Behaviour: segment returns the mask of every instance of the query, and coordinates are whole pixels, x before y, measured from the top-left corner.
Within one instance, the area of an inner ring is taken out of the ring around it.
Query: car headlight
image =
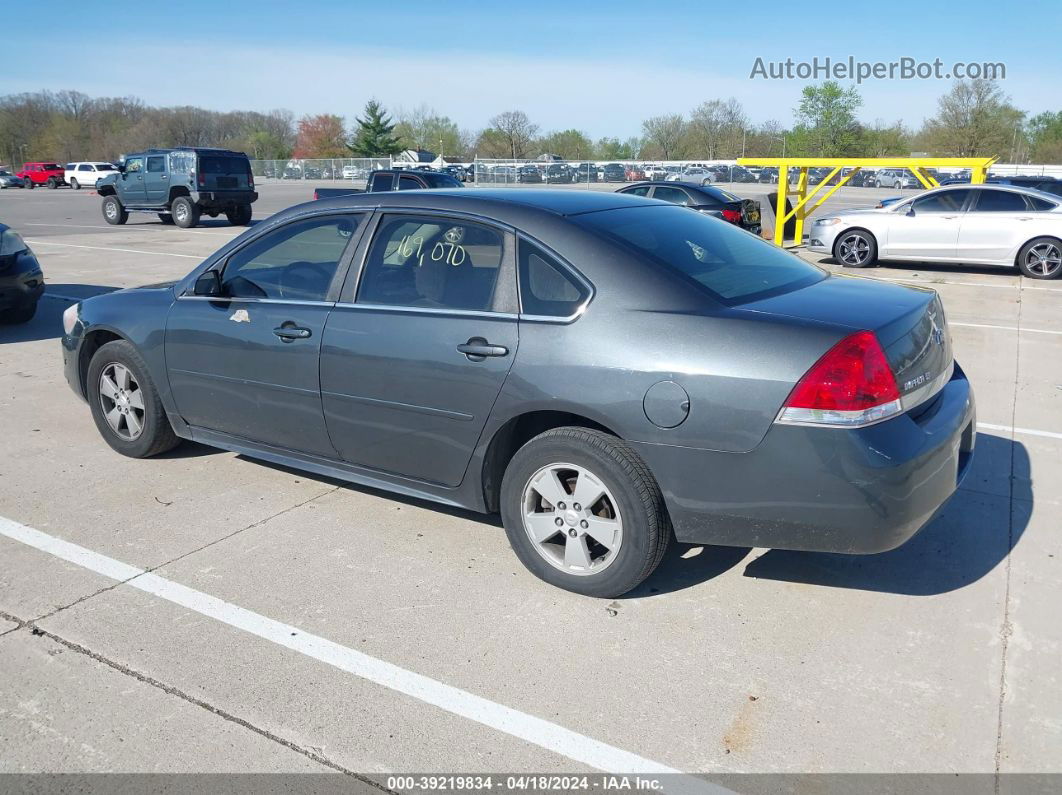
[[[817,226],[826,226],[835,225],[841,223],[841,219],[836,217],[832,217],[828,218],[824,218],[816,219],[814,223]]]
[[[63,311],[62,320],[64,332],[68,337],[71,334],[77,322],[80,304],[76,302]]]

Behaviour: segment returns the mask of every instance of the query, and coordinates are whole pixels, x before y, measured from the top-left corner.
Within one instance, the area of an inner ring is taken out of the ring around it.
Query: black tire
[[[836,236],[833,247],[833,258],[845,267],[861,268],[870,267],[877,263],[877,247],[875,237],[867,230],[859,228],[846,229]],[[856,242],[856,239],[862,241],[862,245]],[[848,247],[847,251],[842,247]]]
[[[58,187],[58,181],[53,177],[48,179],[46,183],[48,188],[53,190]]]
[[[167,451],[181,443],[172,428],[146,365],[135,347],[126,340],[116,340],[98,348],[89,365],[86,381],[86,394],[94,420],[99,431],[110,447],[120,454],[135,458],[147,458]],[[113,430],[106,418],[99,386],[102,372],[112,364],[119,364],[128,369],[139,387],[144,407],[141,433],[134,439],[126,439]]]
[[[28,176],[24,180],[24,186],[29,189],[33,190],[36,186],[34,182]]]
[[[79,190],[81,186],[76,178],[72,178],[70,182],[71,188],[75,190]]]
[[[128,219],[128,212],[117,198],[117,196],[110,195],[105,197],[101,206],[102,213],[106,222],[112,225],[122,225],[126,223]]]
[[[171,213],[175,223],[178,227],[185,228],[193,228],[198,224],[200,217],[200,208],[189,197],[183,196],[178,196],[171,204]]]
[[[6,313],[0,315],[0,323],[7,325],[21,324],[29,322],[35,315],[37,308],[37,303],[35,300],[33,303],[7,311]]]
[[[578,427],[563,427],[544,432],[532,439],[516,452],[504,473],[501,492],[501,514],[510,544],[522,563],[539,578],[562,589],[598,598],[613,598],[623,595],[644,581],[657,567],[663,558],[672,535],[670,520],[659,487],[645,463],[630,446],[621,440],[604,432]],[[610,491],[622,521],[622,538],[613,560],[599,572],[583,575],[568,573],[547,560],[524,526],[524,491],[533,475],[544,467],[561,462],[586,469]]]
[[[161,222],[166,225],[174,225],[174,220],[172,214],[168,213],[157,213],[158,217]]]
[[[252,205],[248,204],[237,205],[235,209],[225,213],[227,218],[232,225],[237,225],[241,226],[248,225],[251,221],[253,212]]]
[[[882,187],[882,183],[878,180],[874,180],[874,187],[879,189]]]
[[[1062,275],[1062,240],[1052,237],[1042,236],[1029,241],[1020,250],[1017,259],[1017,264],[1021,273],[1028,278],[1042,280],[1059,279]]]

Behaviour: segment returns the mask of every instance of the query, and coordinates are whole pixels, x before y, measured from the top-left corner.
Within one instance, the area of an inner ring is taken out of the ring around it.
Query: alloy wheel
[[[1041,276],[1050,277],[1057,273],[1062,266],[1062,250],[1057,246],[1051,243],[1042,243],[1031,248],[1026,256],[1026,266],[1028,270]]]
[[[188,216],[188,212],[187,208],[183,202],[175,204],[177,205],[172,208],[172,213],[175,219],[180,222],[186,221]]]
[[[113,361],[102,369],[99,382],[99,399],[106,419],[113,432],[120,438],[126,441],[136,440],[143,431],[145,419],[145,407],[142,390],[130,371],[126,366]]]
[[[858,266],[867,262],[870,256],[870,242],[861,234],[851,234],[844,237],[837,246],[839,258],[844,264]]]
[[[113,201],[110,201],[105,204],[104,210],[105,214],[108,219],[115,219],[118,215],[118,208],[117,203]]]
[[[566,573],[581,576],[597,574],[614,562],[621,547],[623,539],[622,519],[618,509],[618,503],[606,485],[587,468],[567,463],[554,463],[541,468],[528,481],[523,490],[522,503],[523,525],[535,549],[549,564]]]

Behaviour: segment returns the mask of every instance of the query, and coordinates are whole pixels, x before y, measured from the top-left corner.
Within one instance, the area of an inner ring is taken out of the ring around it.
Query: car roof
[[[316,209],[336,209],[384,206],[471,212],[515,225],[519,217],[531,212],[537,214],[547,213],[556,216],[569,216],[592,212],[636,206],[653,206],[658,203],[641,197],[613,192],[536,189],[453,188],[352,194],[309,203]],[[298,205],[303,208],[309,205]]]

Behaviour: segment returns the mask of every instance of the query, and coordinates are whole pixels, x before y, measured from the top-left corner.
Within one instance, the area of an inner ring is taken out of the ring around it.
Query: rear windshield
[[[249,173],[249,161],[243,158],[222,156],[201,156],[199,160],[201,173],[205,174],[226,175],[241,175]]]
[[[645,206],[587,213],[571,217],[575,223],[640,254],[650,261],[680,275],[725,305],[740,304],[807,286],[825,278],[824,272],[797,257],[730,224],[680,206]]]

